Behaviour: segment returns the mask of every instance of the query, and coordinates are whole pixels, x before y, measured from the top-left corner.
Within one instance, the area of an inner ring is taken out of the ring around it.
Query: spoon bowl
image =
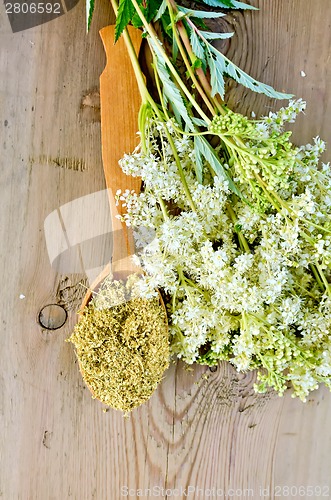
[[[117,311],[116,306],[102,309],[88,308],[94,294],[99,292],[105,279],[111,274],[116,282],[125,282],[133,274],[143,274],[142,269],[135,265],[131,257],[134,253],[134,241],[132,231],[119,219],[125,212],[125,208],[116,205],[115,196],[118,191],[133,190],[139,193],[141,186],[141,179],[125,175],[118,164],[125,153],[133,151],[138,143],[137,131],[138,114],[141,103],[139,91],[129,56],[124,45],[123,36],[114,46],[114,26],[108,26],[100,31],[107,58],[107,64],[100,78],[102,153],[103,165],[112,221],[113,249],[112,262],[107,265],[88,289],[81,304],[80,319],[70,340],[75,344],[80,371],[93,397],[114,408],[129,411],[143,403],[151,396],[169,364],[169,346],[166,307],[159,292],[159,301],[128,297],[123,306],[125,310],[124,321],[118,334],[113,334],[120,321],[113,321],[116,314],[122,314],[122,310]],[[141,33],[132,27],[128,27],[129,35],[137,54],[141,43]],[[89,323],[89,315],[93,315],[92,322]],[[95,325],[100,321],[100,331]],[[102,337],[106,325],[107,334]],[[89,357],[93,358],[90,366]]]

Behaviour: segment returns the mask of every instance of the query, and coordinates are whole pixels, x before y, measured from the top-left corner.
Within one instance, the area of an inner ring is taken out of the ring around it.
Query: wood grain
[[[274,487],[308,485],[330,487],[331,454],[330,393],[323,387],[311,395],[306,404],[291,399],[290,393],[280,400],[273,393],[254,395],[254,374],[240,375],[224,362],[215,374],[201,366],[187,372],[181,363],[172,366],[150,402],[136,411],[127,420],[115,411],[102,412],[102,404],[92,400],[80,377],[71,346],[63,341],[69,334],[76,318],[75,310],[84,292],[79,284],[85,275],[59,275],[49,262],[43,230],[45,217],[64,204],[105,188],[101,160],[100,121],[98,106],[99,77],[105,65],[105,58],[98,30],[111,22],[109,6],[101,1],[98,5],[91,32],[87,37],[84,26],[85,6],[81,3],[56,21],[13,35],[1,3],[0,8],[0,125],[1,153],[0,269],[3,285],[0,307],[1,338],[0,393],[0,493],[5,500],[120,499],[125,485],[133,489],[161,488],[235,488],[228,498],[244,499],[242,490],[252,488],[253,494],[246,492],[246,498],[275,498]],[[254,77],[308,99],[308,110],[295,127],[295,140],[303,142],[319,134],[331,144],[330,35],[331,7],[329,0],[253,0],[260,11],[230,14],[226,22],[234,25],[237,35],[228,46],[228,54]],[[230,84],[228,96],[232,105],[247,112],[266,113],[277,103]],[[41,329],[36,320],[41,307],[52,303],[68,305],[69,319],[64,327],[53,331]],[[194,491],[188,498],[208,498],[207,493]],[[149,498],[148,491],[141,495],[133,491],[130,498]]]

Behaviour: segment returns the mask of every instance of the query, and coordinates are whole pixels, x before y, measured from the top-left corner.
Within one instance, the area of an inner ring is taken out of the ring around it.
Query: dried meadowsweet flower
[[[93,396],[109,406],[125,412],[129,412],[149,399],[156,388],[169,364],[169,346],[166,314],[158,296],[148,299],[142,298],[137,295],[135,288],[138,278],[134,276],[129,278],[126,284],[120,281],[116,281],[109,277],[104,281],[99,291],[88,305],[82,312],[80,320],[75,327],[74,332],[68,340],[74,344],[82,375]]]

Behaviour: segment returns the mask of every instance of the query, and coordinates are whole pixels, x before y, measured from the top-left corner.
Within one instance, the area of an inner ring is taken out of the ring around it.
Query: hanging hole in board
[[[50,304],[43,307],[40,311],[38,317],[38,321],[40,325],[44,328],[48,330],[56,330],[62,327],[65,323],[67,319],[67,312],[63,306],[56,304]]]

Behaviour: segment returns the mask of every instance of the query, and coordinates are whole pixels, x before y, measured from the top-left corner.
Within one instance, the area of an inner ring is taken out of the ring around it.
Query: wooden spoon
[[[114,26],[109,26],[100,31],[107,58],[107,65],[100,78],[101,114],[102,149],[103,164],[106,183],[108,189],[112,223],[113,247],[112,264],[107,266],[91,286],[84,298],[82,304],[82,309],[88,304],[92,297],[93,291],[97,291],[103,281],[111,271],[115,280],[124,279],[134,273],[142,273],[142,270],[134,265],[130,257],[134,252],[133,234],[115,215],[124,213],[123,207],[116,207],[115,200],[115,194],[118,189],[124,190],[129,189],[139,193],[141,186],[141,179],[124,174],[118,164],[124,153],[131,153],[138,144],[137,130],[138,126],[138,116],[141,100],[133,69],[125,47],[123,37],[114,45]],[[148,400],[155,388],[152,384],[157,380],[152,377],[162,377],[163,372],[168,366],[169,349],[165,307],[160,293],[159,301],[164,319],[164,327],[160,331],[160,336],[154,344],[150,357],[159,356],[157,363],[153,364],[153,370],[148,369],[141,374],[141,386],[145,391],[148,386],[148,391],[142,397],[141,401],[133,403],[137,406]],[[129,26],[129,34],[137,54],[141,43],[141,33]],[[94,398],[99,399],[100,395],[95,393],[78,355],[79,365],[83,378]],[[115,408],[128,411],[128,401],[126,401],[126,394],[122,394],[122,402],[120,406],[116,400]],[[133,386],[133,393],[137,395],[137,386]],[[117,394],[117,390],[112,389],[112,395]],[[138,383],[136,378],[131,384]],[[157,353],[154,346],[159,346]],[[120,382],[119,387],[122,392],[122,386]],[[110,404],[108,398],[105,404]]]
[[[134,245],[132,231],[115,216],[124,214],[125,208],[115,205],[115,195],[117,190],[125,191],[127,189],[139,192],[141,187],[141,178],[128,176],[122,172],[118,162],[125,154],[132,152],[139,142],[137,134],[138,122],[138,115],[141,103],[141,99],[133,68],[122,36],[115,45],[114,42],[115,26],[107,26],[100,31],[107,59],[106,66],[100,77],[102,156],[105,179],[108,190],[112,224],[113,238],[113,247],[112,264],[107,266],[91,285],[82,302],[82,308],[86,306],[91,299],[92,291],[96,290],[105,277],[112,271],[114,279],[123,279],[133,273],[142,273],[141,269],[134,265],[130,257],[134,252]],[[138,55],[141,43],[141,32],[128,25],[129,34],[136,52]]]

